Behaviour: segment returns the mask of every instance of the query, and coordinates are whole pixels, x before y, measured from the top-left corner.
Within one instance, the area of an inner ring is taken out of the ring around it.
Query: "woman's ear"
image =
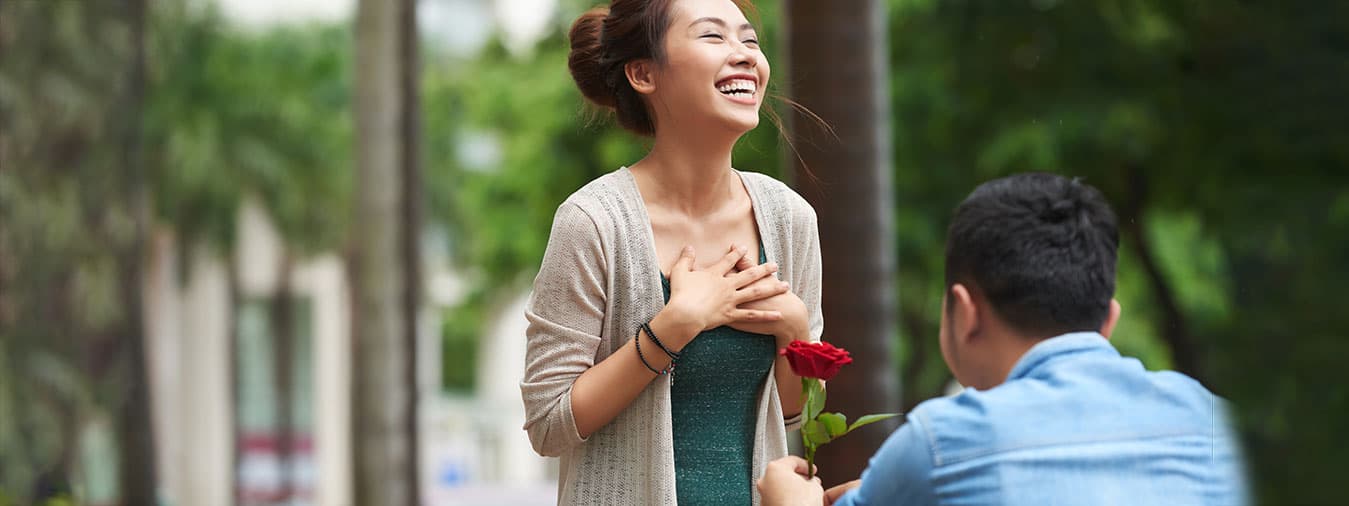
[[[653,93],[656,89],[654,62],[649,59],[640,59],[627,62],[624,66],[625,75],[628,80],[631,87],[640,94],[647,95]]]
[[[1117,300],[1112,298],[1110,302],[1109,312],[1099,331],[1101,335],[1108,339],[1109,339],[1118,321],[1121,314],[1121,306]]]

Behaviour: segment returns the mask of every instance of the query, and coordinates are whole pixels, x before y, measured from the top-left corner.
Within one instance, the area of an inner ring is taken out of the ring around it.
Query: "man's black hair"
[[[1047,337],[1069,332],[1099,330],[1109,313],[1110,302],[1114,294],[1118,239],[1117,218],[1099,190],[1076,179],[1042,173],[1026,173],[989,181],[976,188],[957,208],[948,231],[946,246],[946,288],[958,282],[981,294],[1004,320],[1022,333]]]

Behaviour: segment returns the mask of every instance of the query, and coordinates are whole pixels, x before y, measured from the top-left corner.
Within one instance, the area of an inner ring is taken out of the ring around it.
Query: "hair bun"
[[[570,30],[569,37],[571,47],[568,59],[568,68],[579,89],[588,100],[602,107],[615,108],[618,103],[614,91],[606,82],[606,76],[602,65],[603,51],[601,42],[604,23],[609,14],[609,9],[606,5],[590,9],[576,19]]]

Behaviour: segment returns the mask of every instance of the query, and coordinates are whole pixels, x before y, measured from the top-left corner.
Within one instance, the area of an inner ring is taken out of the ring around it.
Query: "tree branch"
[[[1141,169],[1133,164],[1126,168],[1130,191],[1120,222],[1148,280],[1148,284],[1161,317],[1157,330],[1170,349],[1175,369],[1204,383],[1201,364],[1189,329],[1188,318],[1181,309],[1175,294],[1155,255],[1143,224],[1143,218],[1149,194],[1147,177]]]

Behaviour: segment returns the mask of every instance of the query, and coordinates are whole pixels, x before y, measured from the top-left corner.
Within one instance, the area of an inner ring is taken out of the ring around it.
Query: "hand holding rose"
[[[853,362],[848,351],[824,342],[793,341],[778,353],[786,357],[794,373],[802,378],[802,390],[805,397],[803,418],[805,422],[801,430],[806,456],[808,478],[814,476],[814,455],[818,447],[846,434],[859,427],[901,415],[897,413],[864,415],[848,426],[846,415],[839,413],[821,413],[826,397],[822,382],[834,377],[844,365]]]

